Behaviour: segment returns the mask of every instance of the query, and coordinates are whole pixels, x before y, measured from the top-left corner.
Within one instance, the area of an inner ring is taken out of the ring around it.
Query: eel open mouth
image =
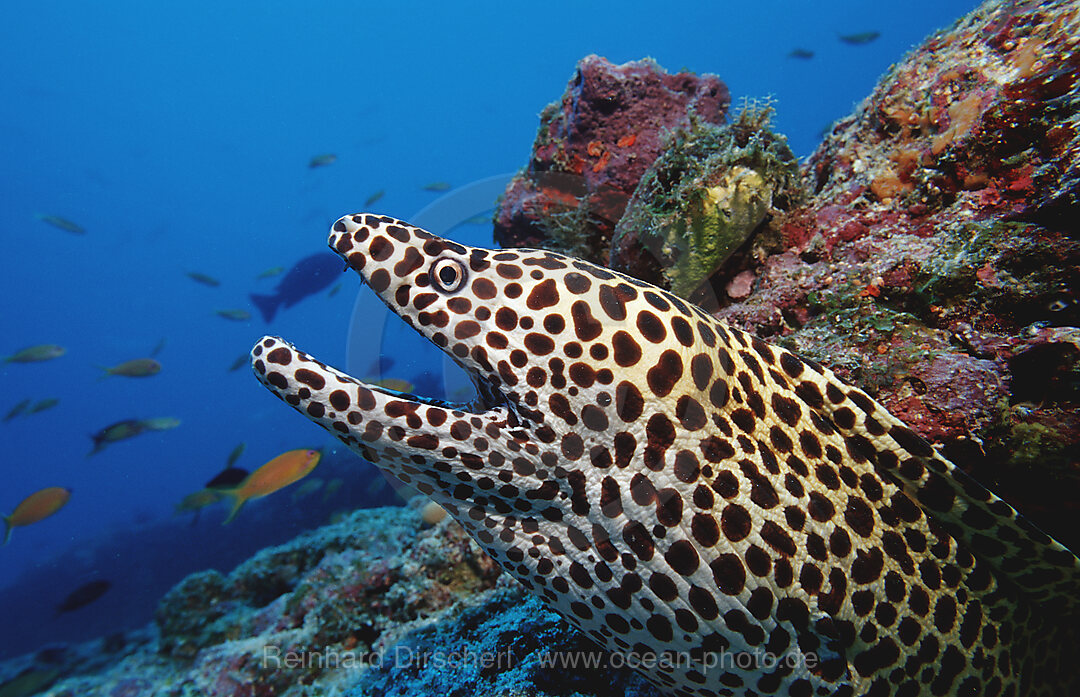
[[[357,215],[340,219],[334,226],[328,242],[391,311],[449,355],[465,370],[477,392],[470,401],[457,402],[370,384],[320,362],[279,337],[263,337],[252,350],[252,366],[258,378],[281,399],[321,425],[369,460],[413,458],[434,443],[453,442],[455,452],[474,449],[475,440],[463,444],[458,436],[467,428],[453,425],[473,416],[468,430],[477,429],[476,416],[496,424],[519,426],[528,408],[517,403],[517,394],[506,389],[521,380],[513,374],[510,361],[524,363],[519,356],[498,361],[489,352],[501,342],[476,321],[487,318],[495,329],[496,313],[483,306],[484,298],[469,298],[467,290],[494,297],[484,283],[466,288],[465,277],[478,263],[465,247],[383,216]]]

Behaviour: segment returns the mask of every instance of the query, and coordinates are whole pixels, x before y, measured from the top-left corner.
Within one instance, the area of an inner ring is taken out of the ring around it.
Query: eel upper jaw
[[[448,356],[465,371],[476,390],[476,396],[471,400],[464,402],[456,402],[410,393],[402,392],[368,383],[354,377],[356,381],[369,389],[407,401],[479,415],[499,409],[505,410],[510,417],[511,422],[526,422],[530,420],[521,407],[508,398],[499,388],[496,382],[489,379],[483,372],[463,363],[454,355],[443,347],[439,347],[442,352]],[[383,302],[391,313],[423,337],[424,336],[413,323],[400,315],[395,308],[379,294],[375,293],[376,297]],[[357,271],[364,285],[371,288],[364,279],[363,274]]]
[[[489,379],[485,372],[463,362],[445,347],[439,346],[440,350],[448,356],[466,372],[476,389],[476,398],[466,402],[455,402],[409,393],[403,393],[376,385],[370,384],[353,377],[359,383],[372,390],[411,402],[456,410],[477,415],[497,411],[505,412],[508,420],[513,425],[522,425],[533,421],[537,415],[508,397],[499,388],[500,381]],[[357,274],[363,286],[367,287],[387,308],[392,314],[430,342],[410,318],[402,315],[389,299],[372,288],[364,272],[351,261],[347,252],[343,252],[338,245],[341,233],[335,229],[331,231],[328,241],[330,249],[341,256],[347,267]]]

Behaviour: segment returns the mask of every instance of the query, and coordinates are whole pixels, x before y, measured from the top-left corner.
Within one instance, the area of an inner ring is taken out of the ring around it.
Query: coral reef
[[[749,274],[752,292],[748,297],[730,294],[719,316],[835,368],[845,378],[865,388],[957,462],[1069,546],[1080,550],[1080,538],[1072,521],[1080,500],[1077,359],[1074,328],[1080,321],[1080,230],[1076,216],[1080,195],[1080,18],[1075,3],[1011,3],[992,0],[916,49],[890,71],[853,115],[838,123],[803,169],[813,197],[769,221],[770,233],[759,235],[766,255],[747,255],[728,277]]]
[[[526,596],[455,522],[447,518],[432,526],[423,522],[420,511],[425,500],[417,499],[410,508],[368,509],[354,512],[338,523],[301,535],[288,543],[263,550],[226,575],[212,570],[190,575],[161,599],[155,625],[83,644],[54,646],[0,664],[0,685],[17,680],[40,683],[51,697],[91,694],[121,697],[237,697],[326,694],[373,695],[448,693],[559,695],[606,694],[613,685],[628,695],[652,697],[657,693],[627,668],[612,669],[582,634]],[[561,661],[584,655],[601,663],[565,671]]]
[[[1077,7],[1067,2],[1032,3],[994,1],[985,3],[947,31],[936,34],[883,77],[876,90],[852,116],[838,124],[810,162],[817,191],[833,199],[848,191],[878,202],[904,198],[897,208],[909,210],[914,215],[931,214],[954,207],[990,214],[1045,218],[1076,204],[1080,195],[1080,150],[1077,83],[1080,66]]]
[[[605,666],[607,656],[582,634],[507,577],[505,585],[451,611],[445,620],[412,632],[382,656],[394,656],[397,660],[384,660],[379,669],[366,672],[349,695],[360,696],[408,697],[419,694],[561,695],[565,694],[594,695],[620,694],[629,697],[652,697],[659,693],[641,677],[627,670],[613,671]]]
[[[741,224],[716,238],[717,225],[701,216],[743,172],[720,169],[712,181],[701,178],[710,160],[760,169],[736,158],[740,150],[721,135],[727,127],[690,122],[672,130],[662,151],[642,179],[610,245],[612,266],[686,294],[709,275],[692,298],[728,321],[834,368],[841,376],[867,390],[958,463],[1068,545],[1080,550],[1080,534],[1072,522],[1080,505],[1080,386],[1075,328],[1080,322],[1080,215],[1080,7],[1070,2],[1027,3],[989,0],[947,30],[934,35],[893,67],[852,115],[837,123],[801,170],[804,195],[781,174],[787,196],[778,202],[774,187],[766,215],[745,195]],[[593,227],[585,235],[546,246],[570,251],[606,249]],[[781,140],[754,131],[783,166]],[[752,178],[746,181],[763,202],[769,198]],[[545,245],[538,234],[527,243]],[[503,236],[508,245],[525,240]]]
[[[324,525],[340,511],[390,505],[398,500],[386,478],[372,464],[358,460],[347,448],[328,447],[317,474],[324,480],[338,480],[342,484],[324,487],[324,494],[293,503],[291,496],[269,496],[246,505],[242,514],[228,526],[220,525],[228,510],[220,506],[169,518],[119,525],[46,557],[0,591],[0,625],[9,631],[0,634],[0,660],[20,655],[30,648],[53,642],[80,643],[115,631],[137,629],[152,619],[159,599],[182,578],[196,571],[210,568],[231,569],[263,548],[284,543],[305,531]],[[101,578],[113,583],[108,593],[90,605],[46,623],[41,617],[51,617],[67,594],[81,583]],[[63,580],[57,582],[57,569],[63,569]]]
[[[838,123],[801,170],[803,192],[790,174],[783,144],[752,111],[721,127],[729,98],[723,84],[712,76],[666,75],[650,62],[613,66],[596,56],[583,60],[562,101],[545,109],[530,165],[514,180],[497,213],[496,238],[506,245],[547,246],[615,265],[688,292],[705,277],[719,317],[825,364],[871,393],[954,460],[1063,542],[1080,550],[1080,534],[1074,524],[1080,501],[1080,137],[1080,7],[1075,3],[989,1],[900,61],[852,115]],[[416,501],[411,508],[363,510],[279,546],[263,550],[228,574],[208,570],[189,576],[161,600],[154,625],[81,644],[54,645],[0,664],[0,686],[38,685],[53,697],[88,694],[132,697],[459,694],[527,695],[656,694],[627,670],[608,667],[582,635],[525,596],[451,519],[425,524]],[[701,219],[705,191],[712,206],[733,191],[743,202],[738,229],[723,242],[708,238],[720,223]],[[551,656],[598,658],[593,667],[551,661]],[[671,264],[649,267],[642,249]],[[737,155],[771,153],[771,163]]]
[[[608,248],[614,229],[643,174],[663,149],[667,132],[688,125],[692,114],[700,123],[722,124],[729,100],[728,89],[716,76],[687,73],[668,74],[650,59],[616,66],[595,55],[582,59],[561,100],[544,108],[541,121],[528,166],[513,179],[495,213],[495,239],[504,246],[547,247],[603,264],[608,263]]]

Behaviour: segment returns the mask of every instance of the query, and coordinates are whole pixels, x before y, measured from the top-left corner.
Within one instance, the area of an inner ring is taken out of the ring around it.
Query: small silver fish
[[[242,309],[219,309],[215,311],[218,316],[234,321],[248,321],[251,317],[250,312]]]
[[[4,358],[4,362],[15,363],[25,363],[46,361],[61,357],[67,352],[64,347],[54,344],[42,344],[25,348],[18,351],[14,354]]]
[[[60,400],[57,398],[46,398],[33,403],[26,411],[27,415],[38,413],[53,408],[58,405]]]
[[[881,32],[874,30],[844,35],[839,35],[840,41],[852,45],[861,45],[869,43],[875,40],[881,36]]]
[[[199,283],[211,287],[216,287],[220,286],[220,281],[217,279],[208,275],[198,272],[186,272],[186,276]]]
[[[35,214],[35,218],[58,229],[75,234],[85,234],[86,230],[81,226],[74,222],[56,215],[44,214]]]
[[[330,153],[322,154],[312,157],[308,164],[309,168],[316,168],[326,166],[332,164],[337,161],[337,155]]]

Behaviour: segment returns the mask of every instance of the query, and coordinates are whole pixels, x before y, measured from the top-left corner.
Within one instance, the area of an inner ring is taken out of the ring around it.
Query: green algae
[[[1026,403],[1011,404],[1003,398],[997,405],[997,417],[988,429],[988,440],[995,444],[995,455],[1004,462],[1008,471],[1021,473],[1037,471],[1042,479],[1062,480],[1076,476],[1075,467],[1074,444],[1067,433],[1068,427],[1058,419],[1066,413],[1056,408],[1038,408]]]
[[[1048,320],[1058,324],[1070,324],[1080,319],[1074,303],[1056,303],[1061,297],[1071,297],[1072,271],[1063,264],[1078,252],[1080,241],[1055,239],[1042,227],[1025,222],[1003,221],[962,222],[938,233],[939,243],[930,258],[923,262],[913,284],[913,292],[921,303],[946,307],[961,305],[988,311],[1022,325],[1041,320]]]
[[[1067,445],[1065,439],[1053,429],[1040,423],[1014,423],[1010,429],[1010,440],[1014,446],[1009,461],[1009,465],[1038,466],[1046,466],[1055,464],[1064,465],[1068,460],[1064,451]]]
[[[607,259],[607,249],[596,249],[593,232],[593,227],[590,221],[590,206],[588,197],[577,198],[577,205],[557,212],[550,213],[546,218],[547,248],[574,257],[590,260]]]
[[[797,162],[784,137],[769,130],[772,107],[767,103],[747,102],[731,124],[716,126],[692,117],[689,127],[672,132],[664,150],[643,177],[615,231],[612,248],[632,246],[631,240],[661,262],[663,279],[672,291],[686,299],[712,275],[744,244],[766,219],[773,206],[785,207],[800,196]]]
[[[910,373],[915,366],[932,360],[939,353],[943,342],[937,331],[927,327],[915,315],[880,298],[861,295],[866,287],[849,280],[840,280],[827,288],[808,292],[804,301],[814,317],[805,325],[777,342],[782,346],[838,370],[872,394],[888,388]]]

